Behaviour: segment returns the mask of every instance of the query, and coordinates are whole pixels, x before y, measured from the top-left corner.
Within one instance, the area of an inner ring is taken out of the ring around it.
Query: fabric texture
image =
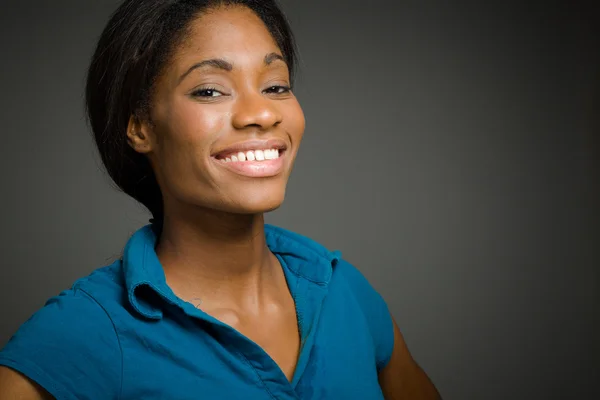
[[[293,379],[290,383],[277,364],[256,344],[234,329],[175,296],[166,283],[164,273],[154,249],[157,237],[149,224],[135,232],[126,245],[123,258],[77,281],[72,288],[51,299],[20,328],[0,352],[0,363],[22,373],[42,386],[58,400],[111,399],[345,399],[383,399],[378,382],[378,372],[390,359],[394,343],[392,320],[386,303],[356,267],[341,258],[340,252],[332,252],[304,236],[270,225],[265,228],[267,244],[280,261],[296,306],[301,342],[301,350]]]

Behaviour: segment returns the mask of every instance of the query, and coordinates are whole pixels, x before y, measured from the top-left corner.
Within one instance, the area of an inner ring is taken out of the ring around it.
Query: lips
[[[222,149],[217,150],[212,156],[217,159],[223,159],[241,152],[245,153],[249,151],[253,151],[260,150],[264,152],[266,150],[277,150],[281,153],[287,149],[287,145],[285,140],[273,138],[274,139],[262,140],[252,140],[236,143]]]
[[[285,163],[284,159],[287,155],[287,146],[284,140],[278,139],[270,139],[268,140],[253,140],[237,143],[216,151],[211,157],[218,167],[222,168],[237,175],[254,178],[260,178],[273,177],[278,175],[283,171]]]

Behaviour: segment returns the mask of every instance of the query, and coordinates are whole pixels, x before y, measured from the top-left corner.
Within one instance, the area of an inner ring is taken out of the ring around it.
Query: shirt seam
[[[250,362],[246,356],[241,352],[240,351],[236,351],[242,358],[245,363],[253,370],[259,380],[260,381],[267,392],[272,399],[277,400],[277,397],[275,397],[266,384],[256,369]]]
[[[371,324],[361,301],[360,301],[354,286],[348,279],[345,280],[346,284],[367,326],[368,331],[373,343],[374,358],[375,358],[374,362],[377,373],[381,372],[382,369],[385,368],[391,359],[395,344],[395,339],[393,331],[393,327],[392,316],[383,296],[371,286],[372,289],[375,293],[376,298],[383,304],[385,310],[384,317],[386,325],[391,325],[392,331],[391,350],[388,354],[387,348],[383,349],[385,352],[384,358],[380,359],[378,354],[388,343],[379,343],[381,338],[379,332],[373,330],[377,328]],[[356,269],[357,268],[346,261],[346,264]],[[383,334],[388,337],[389,332]],[[387,338],[382,341],[387,342]],[[367,279],[367,283],[370,284]]]
[[[315,256],[326,259],[330,262],[331,252],[327,248],[323,246],[319,243],[315,242],[311,239],[307,238],[305,240],[301,240],[293,236],[289,233],[284,231],[282,228],[270,225],[270,232],[266,233],[274,235],[279,238],[283,238],[288,240],[292,242],[296,245],[298,245],[307,250]]]
[[[92,300],[103,310],[110,322],[113,328],[119,347],[121,367],[120,376],[120,385],[119,389],[118,400],[122,399],[123,384],[124,366],[124,362],[123,351],[120,337],[117,330],[115,323],[106,309],[99,301],[88,292],[84,289],[80,287],[76,288],[85,294]]]
[[[269,226],[272,228],[267,233],[267,235],[271,235],[276,237],[276,240],[288,240],[292,246],[296,248],[300,248],[301,252],[305,251],[311,254],[311,258],[315,257],[320,261],[324,261],[331,266],[333,260],[339,256],[334,256],[334,252],[332,252],[320,244],[315,242],[310,239],[306,238],[307,243],[293,236],[286,232],[281,228],[273,226]],[[314,283],[319,285],[326,286],[331,278],[331,273],[328,273],[328,280],[316,280],[302,274],[298,271],[296,271],[292,268],[289,269],[297,275]],[[303,257],[305,261],[320,263],[316,260],[309,260]],[[287,250],[279,253],[284,254],[288,253]],[[318,245],[318,248],[313,247]]]
[[[328,286],[328,282],[326,282],[319,280],[312,279],[306,275],[302,274],[295,269],[291,267],[286,263],[285,269],[286,268],[293,274],[298,278],[306,280],[312,283],[322,287],[326,287]],[[282,255],[286,254],[290,254],[294,255],[293,253],[281,252],[275,252],[275,254],[279,254]]]

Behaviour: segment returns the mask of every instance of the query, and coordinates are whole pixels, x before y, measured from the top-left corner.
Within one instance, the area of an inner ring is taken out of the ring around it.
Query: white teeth
[[[279,149],[268,149],[266,150],[257,150],[244,152],[240,152],[220,160],[224,162],[235,162],[254,161],[258,161],[271,160],[279,158]]]
[[[270,160],[278,158],[279,154],[279,151],[275,149],[268,149],[270,150],[266,150],[262,153],[264,153],[264,157],[266,160]]]

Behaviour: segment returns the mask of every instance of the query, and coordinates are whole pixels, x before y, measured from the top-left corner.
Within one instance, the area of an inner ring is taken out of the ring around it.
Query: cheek
[[[305,129],[305,117],[302,109],[300,105],[296,99],[288,105],[285,110],[284,120],[287,120],[286,129],[297,146],[301,140]]]
[[[229,117],[227,110],[220,109],[219,105],[202,105],[188,100],[175,103],[169,109],[157,116],[158,121],[155,121],[158,146],[156,154],[159,167],[164,178],[164,183],[169,186],[187,186],[191,180],[196,181],[200,180],[208,184],[211,180],[207,177],[210,160],[210,154],[213,143],[219,138],[226,129]]]
[[[190,150],[196,150],[204,149],[208,152],[211,145],[223,132],[228,120],[228,115],[227,110],[220,109],[220,107],[212,105],[201,105],[186,101],[179,105],[176,105],[168,116],[168,136]]]

